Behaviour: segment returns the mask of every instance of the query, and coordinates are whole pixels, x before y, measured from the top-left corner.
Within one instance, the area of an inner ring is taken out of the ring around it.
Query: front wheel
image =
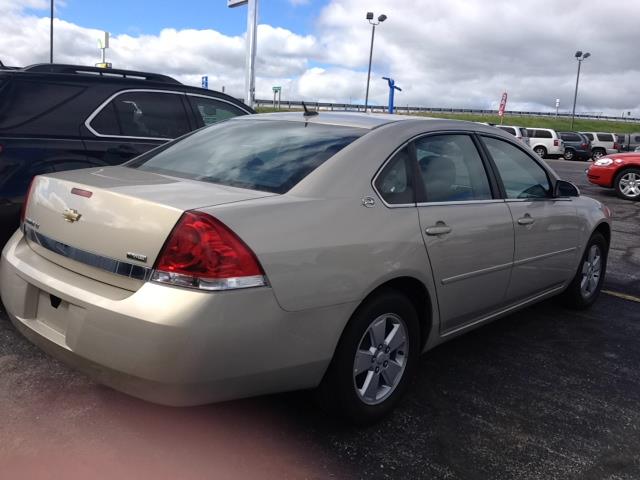
[[[321,406],[351,422],[360,425],[370,424],[379,420],[393,409],[405,391],[418,358],[420,347],[420,333],[417,313],[411,301],[405,296],[394,290],[386,290],[365,301],[352,316],[343,333],[330,366],[317,392]]]
[[[614,183],[614,187],[618,196],[621,198],[628,200],[636,200],[640,199],[640,169],[630,168],[632,169],[626,169],[620,172],[616,177]]]
[[[562,295],[562,299],[567,307],[578,309],[585,309],[592,305],[600,294],[606,270],[608,247],[607,241],[601,233],[595,232],[590,239],[583,255],[580,266],[572,282],[567,289]]]

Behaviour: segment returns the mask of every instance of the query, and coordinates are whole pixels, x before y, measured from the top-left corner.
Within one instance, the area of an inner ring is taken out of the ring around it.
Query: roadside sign
[[[208,76],[202,76],[202,78],[201,82],[202,88],[208,89]]]
[[[240,6],[245,5],[248,3],[248,0],[227,0],[227,4],[228,8],[232,8]]]
[[[274,93],[277,93],[281,91],[282,87],[280,86],[273,86],[272,89]]]
[[[507,92],[504,92],[502,96],[499,108],[498,115],[503,118],[506,107],[507,99],[508,95]]]
[[[555,102],[556,109],[557,108],[558,108],[560,104],[560,99],[557,98]]]

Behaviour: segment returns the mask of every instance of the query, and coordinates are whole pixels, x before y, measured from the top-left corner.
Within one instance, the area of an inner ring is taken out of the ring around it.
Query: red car
[[[588,179],[591,183],[608,188],[614,188],[618,196],[624,199],[631,200],[640,200],[640,152],[629,153],[615,154],[602,157],[594,162],[586,171]]]

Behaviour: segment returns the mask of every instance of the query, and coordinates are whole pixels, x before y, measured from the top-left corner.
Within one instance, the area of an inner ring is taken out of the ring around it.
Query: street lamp
[[[54,0],[51,0],[50,5],[50,58],[50,63],[53,63],[53,37],[54,5]]]
[[[387,16],[383,14],[377,17],[377,22],[373,20],[374,16],[373,12],[367,12],[366,18],[372,26],[372,30],[369,61],[367,83],[365,101],[364,111],[367,112],[370,79],[372,59],[372,55],[374,42],[375,30],[376,26],[383,22],[387,19]]]
[[[582,61],[585,60],[592,55],[588,52],[584,53],[584,55],[582,51],[576,51],[575,56],[578,62],[578,66],[574,98],[572,114],[571,125],[571,130],[573,130],[576,104],[578,87],[580,73],[581,65]]]

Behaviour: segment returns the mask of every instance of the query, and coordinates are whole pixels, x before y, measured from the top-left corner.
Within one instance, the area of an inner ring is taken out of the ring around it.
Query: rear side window
[[[613,136],[612,134],[603,133],[599,133],[597,134],[599,141],[606,142],[612,142],[614,141]]]
[[[499,126],[500,129],[515,136],[516,134],[516,132],[514,128],[510,127],[505,127]]]
[[[518,148],[504,141],[488,137],[482,138],[498,170],[508,199],[546,198],[551,195],[551,188],[549,180],[545,171],[535,160]]]
[[[285,193],[330,158],[365,133],[366,129],[312,123],[255,119],[245,119],[218,123],[198,131],[186,138],[172,144],[165,148],[139,157],[126,165],[132,168],[230,186],[277,193]]]
[[[172,139],[191,131],[182,99],[183,94],[177,94],[157,92],[125,92],[117,96],[99,112],[97,116],[90,123],[91,127],[100,135],[133,137],[138,138],[149,138]]]
[[[481,200],[491,199],[492,195],[487,175],[480,156],[471,138],[466,135],[438,135],[421,138],[415,142],[417,161],[426,192],[427,202],[439,202]]]
[[[394,155],[394,156],[386,165],[377,177],[375,181],[375,185],[376,189],[382,198],[389,204],[407,204],[415,202],[414,189],[412,184],[411,165],[411,158],[407,147],[405,147]]]
[[[201,119],[205,126],[240,115],[246,114],[247,113],[228,103],[211,98],[207,98],[198,96],[188,95],[188,99],[194,111]]]
[[[535,137],[538,138],[549,138],[547,139],[553,138],[553,136],[551,132],[546,130],[535,130],[536,134]]]
[[[560,135],[562,140],[566,141],[575,142],[581,142],[582,140],[580,136],[576,134],[570,133],[563,133]]]
[[[0,129],[12,128],[21,125],[49,112],[59,106],[70,100],[83,91],[84,87],[72,85],[21,80],[20,81],[13,79],[1,93],[4,101],[0,102]]]
[[[640,143],[640,136],[635,136],[634,138],[634,142]]]

